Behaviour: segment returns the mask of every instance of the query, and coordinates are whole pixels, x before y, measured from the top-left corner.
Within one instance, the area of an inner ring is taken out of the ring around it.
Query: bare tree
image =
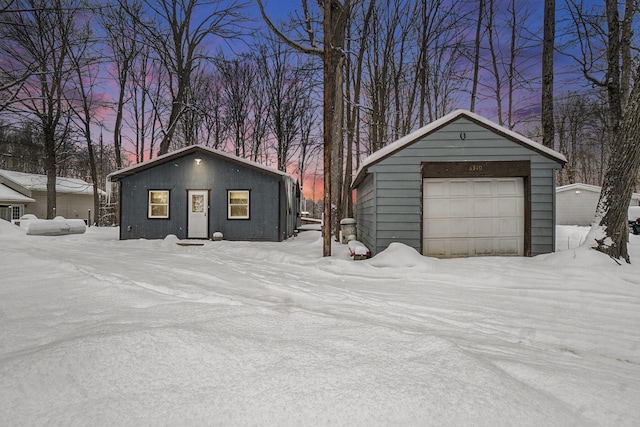
[[[321,147],[318,139],[314,137],[314,126],[316,119],[316,112],[313,104],[310,98],[306,98],[306,104],[300,112],[299,121],[300,119],[300,137],[299,158],[297,170],[300,176],[299,183],[302,190],[304,188],[307,170],[309,166],[309,162],[314,159],[317,160],[317,155]]]
[[[542,63],[542,96],[541,103],[542,117],[541,117],[543,136],[542,141],[544,145],[550,148],[554,148],[554,137],[555,133],[554,128],[553,99],[554,65],[555,16],[555,0],[544,0],[543,44]]]
[[[127,90],[127,85],[131,77],[134,63],[140,52],[139,23],[142,19],[142,3],[138,0],[119,0],[117,5],[112,5],[102,9],[101,17],[102,25],[105,30],[106,43],[109,48],[115,68],[114,77],[118,86],[115,121],[113,133],[113,142],[117,169],[122,167],[122,134],[124,107]]]
[[[605,0],[604,11],[593,9],[586,12],[578,2],[571,0],[568,5],[575,28],[576,40],[582,54],[572,56],[580,66],[587,81],[606,90],[607,96],[607,120],[610,126],[611,142],[611,149],[596,215],[597,223],[604,229],[606,237],[598,241],[596,248],[616,259],[623,259],[630,262],[627,244],[628,240],[627,209],[632,192],[635,187],[640,161],[640,145],[636,143],[640,137],[638,122],[640,115],[640,86],[636,80],[632,86],[631,78],[640,71],[631,59],[632,22],[636,19],[638,12],[638,0],[629,0],[624,3],[623,16],[620,17],[620,3],[615,0]]]
[[[69,65],[70,52],[76,42],[78,15],[81,1],[69,0],[24,0],[15,2],[15,11],[6,11],[3,16],[4,22],[1,30],[1,53],[7,63],[18,73],[30,72],[29,77],[21,84],[12,87],[20,92],[9,97],[14,100],[15,114],[27,114],[39,121],[43,137],[45,153],[45,168],[47,176],[47,217],[52,219],[55,214],[58,141],[60,128],[66,128],[66,124],[64,97],[69,81],[72,77],[73,70]]]
[[[104,106],[95,92],[97,77],[97,66],[102,60],[95,49],[95,40],[92,40],[92,33],[88,19],[84,25],[78,29],[77,42],[69,52],[70,65],[75,72],[75,78],[69,82],[70,90],[66,92],[67,102],[74,114],[74,121],[77,121],[79,130],[86,142],[88,161],[93,190],[94,203],[93,212],[93,219],[96,223],[100,217],[100,200],[97,163],[92,137],[92,127],[97,124],[94,117],[96,111],[100,106]]]
[[[601,161],[598,157],[602,147],[601,142],[596,143],[594,136],[601,125],[597,105],[589,94],[570,92],[559,97],[554,107],[555,117],[554,128],[558,151],[567,157],[567,162],[562,170],[558,171],[557,184],[562,185],[578,182],[583,182],[589,184],[600,185],[602,181],[586,173],[589,168],[594,168]]]
[[[472,90],[470,100],[470,111],[475,112],[475,107],[477,95],[480,67],[480,52],[482,29],[483,27],[482,20],[485,14],[485,0],[478,0],[478,13],[476,23],[476,33],[474,43],[473,68]]]
[[[345,178],[343,184],[344,213],[346,217],[353,217],[353,199],[351,195],[351,185],[353,174],[353,159],[355,146],[356,168],[359,164],[360,129],[361,109],[361,91],[363,83],[363,64],[371,27],[370,23],[376,2],[369,2],[366,6],[358,9],[362,11],[362,17],[358,19],[354,13],[347,26],[346,43],[346,51],[355,53],[346,57],[345,70],[345,113],[346,147]]]
[[[168,73],[171,102],[171,109],[163,130],[163,136],[159,149],[159,155],[167,152],[180,117],[189,106],[185,101],[191,84],[192,72],[201,65],[206,56],[204,50],[204,41],[213,34],[224,39],[235,37],[239,34],[235,27],[241,17],[240,13],[244,4],[237,1],[211,0],[206,2],[197,0],[145,0],[145,7],[150,10],[157,19],[155,25],[143,24],[148,40],[154,47],[160,60]]]
[[[308,100],[312,87],[312,75],[313,69],[310,63],[297,63],[295,53],[288,47],[272,39],[266,43],[256,47],[257,70],[262,82],[269,108],[269,113],[267,123],[275,141],[275,149],[278,169],[284,171],[296,152],[296,143],[299,139],[301,131],[301,123],[299,117],[303,108],[309,108]]]
[[[317,30],[313,20],[306,0],[302,0],[303,13],[305,20],[301,25],[307,37],[308,44],[302,44],[288,36],[275,26],[265,13],[262,1],[258,0],[258,4],[263,18],[271,30],[287,44],[304,53],[311,54],[322,58],[324,75],[323,104],[324,141],[323,148],[324,170],[324,191],[323,256],[331,256],[331,226],[337,231],[336,221],[332,221],[331,205],[334,199],[332,195],[332,180],[336,178],[332,173],[332,162],[334,158],[334,153],[342,153],[343,143],[342,139],[343,121],[343,74],[345,35],[347,20],[351,13],[351,0],[327,0],[320,4],[322,11],[323,48],[319,48],[316,34]],[[340,162],[337,175],[342,177],[342,166]]]
[[[203,143],[216,149],[220,149],[225,141],[228,131],[226,124],[226,119],[223,113],[223,84],[219,73],[207,74],[207,90],[205,90],[206,97],[204,101],[206,114],[204,116],[204,129],[205,135]],[[257,158],[252,159],[257,161]]]
[[[247,157],[246,141],[250,125],[251,101],[250,96],[252,83],[256,77],[256,71],[255,66],[251,59],[248,55],[231,59],[226,59],[222,53],[216,59],[216,65],[223,80],[224,105],[227,121],[232,139],[233,147],[236,156],[243,157]]]

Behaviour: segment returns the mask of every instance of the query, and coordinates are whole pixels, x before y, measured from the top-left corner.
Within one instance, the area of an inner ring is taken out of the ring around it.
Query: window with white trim
[[[149,190],[148,209],[148,218],[169,218],[169,190]]]
[[[18,220],[21,218],[22,214],[22,206],[12,206],[11,217],[12,220]]]
[[[228,190],[228,219],[249,219],[249,190]]]

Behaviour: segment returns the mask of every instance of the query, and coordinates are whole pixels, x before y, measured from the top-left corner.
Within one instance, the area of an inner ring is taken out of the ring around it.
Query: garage
[[[357,239],[370,249],[374,256],[394,243],[402,243],[427,256],[443,258],[486,256],[532,256],[553,252],[555,248],[556,203],[555,194],[556,172],[564,166],[566,159],[563,155],[522,135],[466,110],[456,110],[382,148],[362,161],[352,184],[356,194]]]
[[[453,257],[486,256],[520,256],[524,254],[525,221],[524,208],[525,194],[523,177],[504,177],[502,178],[451,178],[447,179],[435,178],[423,178],[423,255],[448,258]]]

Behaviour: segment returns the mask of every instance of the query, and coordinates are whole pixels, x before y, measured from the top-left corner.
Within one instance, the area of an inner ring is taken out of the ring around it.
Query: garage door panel
[[[497,233],[502,236],[507,235],[519,235],[525,231],[521,228],[519,218],[504,218],[497,221],[498,225]]]
[[[468,198],[449,198],[449,216],[457,218],[468,217],[468,213],[470,208],[470,203]]]
[[[423,184],[423,253],[430,256],[451,257],[497,255],[522,255],[524,251],[524,180],[520,178],[501,178],[437,179],[425,178]]]
[[[519,194],[518,182],[511,179],[509,180],[498,180],[496,184],[497,186],[497,194],[500,196],[518,196]]]
[[[481,238],[477,238],[472,241],[474,247],[474,251],[473,255],[480,256],[489,256],[495,254],[496,250],[494,243],[494,239],[489,238],[485,239]]]
[[[497,216],[522,216],[522,208],[523,210],[522,199],[510,198],[508,199],[500,199],[497,203]]]
[[[445,189],[444,193],[452,197],[468,197],[470,193],[469,185],[467,181],[457,181],[453,180],[449,182],[448,191]]]
[[[493,192],[492,187],[492,182],[489,180],[476,180],[471,182],[472,193],[468,194],[470,196],[480,197],[484,196],[491,197]]]
[[[450,227],[450,231],[449,235],[452,237],[470,237],[473,233],[473,223],[467,218],[454,218],[449,221]]]
[[[424,208],[425,216],[431,218],[446,218],[450,217],[450,203],[448,199],[433,199],[424,203]]]
[[[465,257],[470,255],[469,240],[467,239],[453,239],[450,241],[449,250],[447,254],[446,252],[446,256],[459,257]]]
[[[523,241],[520,239],[501,239],[499,242],[499,250],[502,255],[519,255],[520,253],[519,248],[523,245]]]
[[[436,238],[434,239],[442,238],[448,236],[448,230],[451,229],[450,223],[449,219],[444,218],[442,219],[432,220],[428,223],[423,223],[423,232],[425,237],[430,238]]]
[[[475,226],[474,233],[468,236],[469,238],[478,237],[490,237],[495,235],[496,230],[494,224],[494,218],[479,218],[474,221]]]
[[[429,182],[424,184],[423,189],[424,197],[433,198],[439,198],[445,196],[444,192],[445,188],[443,180],[432,180]]]
[[[428,253],[433,254],[430,256],[443,257],[447,257],[449,252],[449,244],[448,240],[442,239],[430,239],[426,245],[426,249]]]
[[[494,204],[492,199],[488,198],[482,198],[478,199],[473,199],[472,202],[473,209],[469,212],[468,210],[465,215],[469,217],[470,213],[472,217],[490,217],[495,215],[494,210]]]

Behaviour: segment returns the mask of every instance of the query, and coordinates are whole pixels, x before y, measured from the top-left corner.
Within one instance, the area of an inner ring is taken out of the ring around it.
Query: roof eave
[[[157,157],[128,167],[111,173],[107,175],[107,180],[111,182],[117,182],[123,178],[153,167],[160,164],[167,162],[173,159],[188,155],[196,151],[216,156],[242,166],[258,170],[261,172],[274,176],[294,178],[290,175],[284,172],[266,167],[257,163],[228,154],[221,151],[200,145],[192,145]]]

